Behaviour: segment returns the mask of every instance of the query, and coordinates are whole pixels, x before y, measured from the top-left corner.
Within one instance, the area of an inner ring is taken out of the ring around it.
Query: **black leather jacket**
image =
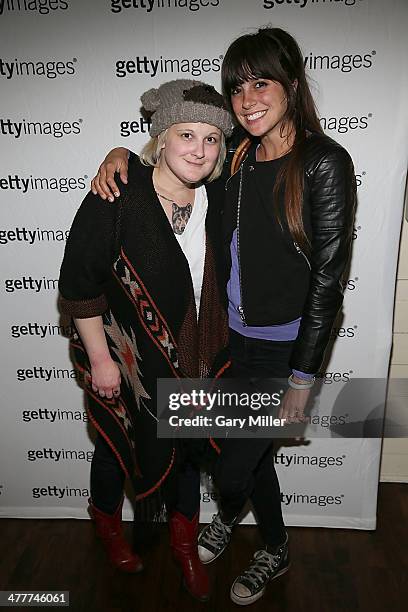
[[[305,147],[305,183],[303,201],[307,216],[306,230],[311,241],[310,263],[311,267],[309,287],[305,296],[299,333],[295,341],[290,363],[291,368],[308,373],[315,373],[319,371],[330,336],[332,327],[343,301],[343,276],[350,254],[356,198],[356,185],[352,160],[344,148],[324,134],[312,133],[307,139]],[[225,233],[229,241],[236,224],[236,215],[237,203],[236,190],[232,189],[230,198],[228,189],[224,217]],[[245,254],[241,259],[241,266],[245,266]],[[251,287],[251,291],[256,291],[256,281]],[[229,276],[230,263],[226,275]]]

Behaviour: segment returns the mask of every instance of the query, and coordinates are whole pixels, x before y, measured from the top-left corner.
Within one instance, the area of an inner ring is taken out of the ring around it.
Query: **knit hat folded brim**
[[[143,94],[141,100],[145,110],[151,113],[151,126],[149,132],[153,138],[172,125],[180,123],[204,123],[219,128],[228,138],[231,134],[233,129],[232,118],[221,95],[217,92],[213,86],[199,81],[182,79],[166,82],[156,89],[151,89]]]
[[[150,132],[152,137],[156,136],[169,127],[174,124],[181,123],[205,123],[219,128],[227,137],[231,135],[232,131],[232,123],[230,118],[224,109],[215,107],[200,103],[191,102],[175,103],[171,108],[160,108],[156,111]]]

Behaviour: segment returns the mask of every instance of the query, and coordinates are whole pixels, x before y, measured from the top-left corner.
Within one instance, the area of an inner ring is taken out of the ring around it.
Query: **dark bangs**
[[[283,65],[285,58],[282,54],[282,48],[275,40],[268,36],[263,36],[260,32],[255,35],[246,35],[242,36],[232,43],[226,53],[222,67],[222,84],[223,94],[229,104],[231,93],[236,86],[240,85],[245,81],[253,79],[265,78],[280,82],[286,90],[290,80],[290,77],[284,68],[290,68]]]

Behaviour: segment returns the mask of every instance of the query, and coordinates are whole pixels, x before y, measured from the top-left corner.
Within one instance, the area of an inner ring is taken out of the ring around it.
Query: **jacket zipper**
[[[294,245],[297,252],[302,255],[306,262],[310,270],[311,270],[311,265],[309,260],[306,255],[302,250],[300,247],[297,242],[293,242]]]
[[[237,308],[237,310],[241,319],[243,326],[247,326],[243,304],[242,278],[240,250],[240,214],[242,194],[243,176],[243,170],[246,157],[241,164],[239,171],[240,177],[237,210],[237,252],[238,260],[239,282],[240,300],[240,304]],[[293,242],[297,253],[302,255],[311,271],[311,263],[306,255],[299,246],[297,242]],[[236,173],[227,179],[225,189],[227,189],[228,182]]]
[[[230,175],[226,181],[225,186],[225,191],[229,190],[228,189],[228,184],[231,179],[235,176],[236,176],[236,174],[240,172],[240,168],[239,170],[237,170],[234,174]]]
[[[240,213],[242,192],[243,176],[243,163],[242,163],[239,171],[240,173],[240,177],[238,197],[237,212],[237,253],[238,259],[239,281],[240,300],[240,304],[237,308],[237,310],[241,319],[243,326],[247,326],[244,310],[243,303],[242,280],[241,266],[240,249]]]

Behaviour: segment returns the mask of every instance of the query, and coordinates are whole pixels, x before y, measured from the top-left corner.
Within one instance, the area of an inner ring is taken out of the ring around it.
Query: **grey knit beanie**
[[[179,79],[164,83],[159,87],[150,89],[142,95],[141,100],[145,111],[152,112],[150,134],[153,138],[172,125],[178,123],[201,122],[218,127],[227,137],[231,135],[233,127],[231,116],[221,95],[216,91],[214,87],[200,81],[185,79]]]

